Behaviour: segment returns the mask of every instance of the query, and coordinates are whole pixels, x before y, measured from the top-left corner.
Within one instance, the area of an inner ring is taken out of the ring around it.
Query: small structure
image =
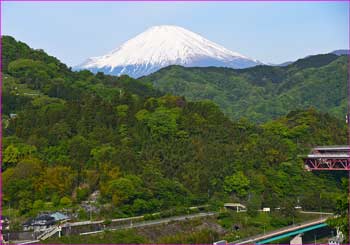
[[[301,211],[302,209],[302,207],[298,205],[294,207],[296,210]]]
[[[302,241],[302,235],[304,234],[298,234],[297,236],[293,238],[290,242],[290,245],[298,245],[303,244]]]
[[[8,217],[6,216],[1,216],[1,222],[0,220],[1,224],[1,229],[4,230],[9,230],[10,228],[10,222]]]
[[[17,116],[18,115],[14,113],[10,113],[10,117],[11,119],[15,119]]]
[[[42,214],[34,218],[30,219],[23,223],[23,230],[25,231],[34,230],[35,232],[38,231],[43,231],[51,227],[55,224],[55,218],[47,214]]]
[[[272,210],[268,207],[266,207],[261,210],[264,212],[270,212]]]
[[[224,206],[226,208],[232,208],[236,209],[237,212],[246,212],[247,210],[246,206],[242,205],[244,204],[236,203],[225,203]]]
[[[53,227],[57,223],[66,221],[70,219],[68,216],[60,212],[56,212],[52,213],[49,213],[41,214],[34,218],[28,220],[24,223],[23,224],[23,230],[26,231],[32,230],[37,231],[43,231]]]

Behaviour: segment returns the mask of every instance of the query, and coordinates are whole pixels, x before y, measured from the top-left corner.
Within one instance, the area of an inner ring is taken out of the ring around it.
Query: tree
[[[38,190],[41,194],[43,198],[52,196],[53,194],[57,194],[58,196],[62,196],[69,195],[72,193],[74,185],[73,184],[76,177],[76,173],[69,167],[61,166],[54,167],[48,167],[45,171],[37,185]]]
[[[15,61],[14,61],[9,64],[8,69],[9,73],[16,77],[20,78],[23,83],[27,83],[31,88],[35,89],[39,89],[43,87],[45,83],[45,81],[49,80],[50,76],[49,75],[49,68],[43,63],[39,61],[35,61],[30,59],[19,59]]]
[[[78,135],[76,135],[69,141],[68,146],[69,155],[72,160],[71,163],[72,168],[77,171],[78,176],[77,177],[77,186],[79,185],[82,179],[82,169],[85,162],[86,164],[90,157],[91,147],[90,142],[82,136]]]
[[[139,190],[143,185],[143,184],[142,180],[138,177],[134,175],[126,175],[128,176],[118,178],[113,180],[109,181],[108,186],[108,193],[107,193],[112,199],[114,205],[118,206],[118,205],[123,203],[127,203],[137,196],[138,193],[139,195]]]
[[[226,193],[231,194],[235,194],[239,197],[245,197],[248,193],[248,191],[250,183],[249,179],[244,175],[242,171],[238,171],[238,172],[231,176],[229,176],[225,177],[224,184],[224,189]]]
[[[174,108],[170,109],[163,107],[158,107],[155,111],[151,113],[145,110],[143,110],[139,111],[136,115],[137,120],[138,120],[145,123],[151,132],[151,133],[155,138],[167,136],[173,136],[177,131],[177,120],[180,114],[180,112],[178,108]]]
[[[33,204],[33,209],[38,211],[42,211],[44,207],[44,203],[45,204],[42,200],[35,200]]]
[[[3,154],[3,165],[2,167],[4,171],[6,169],[8,165],[13,165],[17,163],[19,161],[20,157],[20,152],[18,148],[11,144],[5,150]]]
[[[15,166],[20,160],[33,154],[37,151],[36,147],[29,145],[20,143],[18,144],[11,144],[6,147],[3,154],[3,165],[2,167],[4,171],[8,166]]]
[[[66,196],[64,198],[63,196],[60,200],[60,205],[63,207],[70,207],[72,204],[72,202],[70,198]]]
[[[129,106],[127,105],[119,105],[115,107],[117,108],[116,109],[117,115],[121,120],[125,118],[127,115],[129,108]]]

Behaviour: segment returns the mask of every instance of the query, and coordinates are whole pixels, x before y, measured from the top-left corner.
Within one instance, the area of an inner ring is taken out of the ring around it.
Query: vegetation
[[[70,236],[64,236],[60,238],[52,238],[45,241],[40,241],[46,244],[119,244],[143,244],[148,243],[148,240],[141,236],[137,234],[132,230],[123,230],[119,231],[106,231],[102,233],[95,235],[82,236],[78,235]]]
[[[292,206],[290,206],[285,209],[277,210],[273,210],[270,212],[257,212],[255,215],[251,215],[244,212],[239,213],[233,212],[221,212],[218,218],[218,223],[224,227],[228,231],[223,238],[224,239],[230,242],[240,240],[240,239],[271,231],[287,226],[295,224],[299,224],[308,220],[313,220],[319,218],[319,215],[315,214],[303,214],[296,212]]]
[[[39,50],[34,50],[6,35],[2,39],[4,49],[3,84],[3,156],[2,167],[3,189],[3,207],[15,208],[21,216],[32,216],[43,210],[64,209],[79,212],[86,218],[87,214],[79,209],[79,203],[88,199],[91,194],[97,190],[101,193],[97,203],[100,216],[109,218],[134,216],[217,202],[240,202],[248,206],[250,215],[262,207],[285,208],[297,203],[309,210],[328,210],[336,207],[336,200],[341,194],[339,176],[323,173],[314,174],[304,171],[303,163],[298,155],[307,153],[313,145],[344,144],[346,131],[343,122],[327,113],[321,113],[313,108],[293,111],[259,126],[243,118],[233,121],[223,114],[216,104],[208,100],[191,102],[180,96],[165,95],[144,83],[126,76],[114,77],[99,73],[95,75],[87,71],[74,72],[56,59]],[[303,73],[293,86],[287,82],[271,85],[272,92],[278,84],[280,90],[299,93],[306,75],[313,81],[321,73],[330,77],[336,72],[342,82],[343,57],[319,68],[307,68],[294,74],[289,66],[290,78]],[[243,71],[208,68],[218,78],[231,72],[247,76]],[[238,116],[252,111],[250,107],[237,103],[232,111]],[[244,88],[248,83],[245,79],[237,77],[237,88]],[[276,115],[283,114],[290,106],[280,111],[268,106],[270,112],[279,111]],[[179,70],[193,71],[171,66],[168,70]],[[325,91],[333,91],[328,87],[316,88]],[[196,242],[196,235],[186,241]],[[143,242],[136,237],[131,243]],[[168,241],[177,241],[177,237],[171,237]],[[269,112],[260,110],[261,116]],[[203,231],[203,236],[213,236]],[[272,68],[279,74],[280,68]],[[259,89],[262,95],[269,93]],[[262,105],[256,99],[254,105]],[[275,84],[267,81],[263,84]]]
[[[139,80],[152,84],[163,92],[183,96],[192,101],[207,99],[214,101],[226,115],[233,119],[238,119],[243,116],[255,122],[264,122],[284,115],[293,110],[314,107],[321,111],[330,113],[343,120],[346,110],[347,55],[339,57],[333,54],[311,56],[297,61],[287,67],[259,66],[247,69],[235,69],[211,67],[205,68],[187,68],[179,66],[169,66]]]

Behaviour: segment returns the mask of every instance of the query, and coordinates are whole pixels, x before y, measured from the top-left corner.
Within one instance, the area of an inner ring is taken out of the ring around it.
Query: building
[[[32,230],[35,231],[43,231],[51,227],[60,222],[66,221],[70,219],[67,215],[64,214],[59,212],[54,212],[56,213],[46,214],[41,214],[34,218],[28,220],[24,223],[23,224],[23,230],[26,231]]]
[[[34,218],[32,218],[23,223],[23,230],[26,231],[32,230],[35,231],[41,231],[45,230],[49,228],[55,224],[55,218],[47,214],[41,214]]]
[[[1,222],[0,220],[1,224],[1,229],[4,230],[9,230],[10,228],[10,222],[8,217],[6,216],[1,216]]]

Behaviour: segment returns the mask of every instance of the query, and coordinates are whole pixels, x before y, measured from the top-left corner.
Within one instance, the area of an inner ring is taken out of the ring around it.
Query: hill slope
[[[164,92],[184,96],[190,100],[199,100],[208,99],[214,101],[231,118],[246,117],[257,122],[262,122],[286,114],[288,111],[312,106],[322,111],[329,112],[338,117],[343,118],[346,106],[345,100],[346,96],[347,56],[338,57],[334,54],[312,56],[299,60],[285,67],[267,66],[258,66],[250,68],[237,70],[233,69],[212,67],[204,68],[186,68],[178,66],[170,66],[148,76],[140,78],[140,81],[153,84],[157,88]]]
[[[73,72],[57,60],[41,51],[34,50],[10,37],[3,37],[4,51],[4,57],[8,57],[4,74],[3,88],[4,94],[2,175],[3,185],[3,207],[12,206],[23,216],[32,216],[41,211],[73,208],[77,210],[81,219],[88,219],[80,203],[96,190],[101,191],[96,216],[103,218],[123,217],[167,210],[172,214],[185,206],[228,201],[241,202],[256,210],[262,207],[289,207],[298,200],[305,209],[333,209],[340,190],[340,178],[327,174],[316,175],[305,171],[298,155],[307,152],[311,146],[326,144],[344,144],[346,132],[343,122],[325,113],[320,113],[312,109],[295,111],[263,125],[255,125],[246,120],[230,121],[213,102],[207,101],[189,102],[182,97],[171,95],[163,96],[151,87],[125,76],[119,78],[85,71]]]

